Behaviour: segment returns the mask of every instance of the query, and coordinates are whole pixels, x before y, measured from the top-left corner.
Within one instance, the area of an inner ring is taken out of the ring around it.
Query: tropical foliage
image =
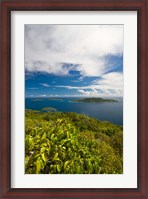
[[[102,122],[95,119],[87,116],[83,114],[78,114],[71,112],[43,112],[28,110],[26,110],[25,117],[25,173],[28,174],[119,174],[123,173],[123,130],[121,126],[114,125],[108,122]]]

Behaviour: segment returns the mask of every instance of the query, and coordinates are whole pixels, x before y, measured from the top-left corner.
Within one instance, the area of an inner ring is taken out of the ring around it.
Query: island
[[[117,100],[111,99],[95,98],[85,98],[81,99],[71,100],[74,102],[81,102],[94,103],[107,102],[119,102]]]
[[[48,100],[58,101],[63,102],[63,99],[59,98],[48,98]]]
[[[33,98],[32,101],[43,101],[43,98]]]

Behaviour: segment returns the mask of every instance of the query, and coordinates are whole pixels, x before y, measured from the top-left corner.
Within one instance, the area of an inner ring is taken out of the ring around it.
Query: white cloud
[[[95,97],[100,96],[101,92],[100,94],[100,91],[92,88],[90,91],[84,90],[78,90],[78,93],[79,91],[82,95],[83,96],[90,96]]]
[[[49,87],[51,86],[46,83],[41,83],[39,84],[45,87]]]
[[[69,71],[73,69],[79,71],[82,76],[100,76],[105,73],[111,70],[112,66],[106,62],[105,56],[110,55],[116,55],[120,56],[123,52],[123,26],[119,25],[25,25],[25,66],[26,70],[31,71],[47,72],[48,73],[58,75],[69,75]],[[79,65],[71,65],[63,66],[63,63],[68,63],[77,64]]]
[[[47,95],[45,94],[41,94],[43,95],[39,95],[39,97],[47,97]]]
[[[81,89],[77,91],[83,94],[87,95],[91,92],[87,91]]]
[[[88,86],[65,86],[59,85],[55,87],[58,87],[70,89],[74,89],[76,90],[84,96],[102,96],[100,95],[107,96],[123,96],[123,74],[121,73],[115,72],[111,72],[113,73],[110,73],[103,75],[101,79],[98,79],[94,81]]]
[[[93,84],[97,86],[99,85],[103,88],[107,89],[122,90],[123,90],[123,74],[118,72],[113,72],[111,73],[110,73],[103,75],[101,81],[100,79],[96,80],[92,83],[95,83]]]

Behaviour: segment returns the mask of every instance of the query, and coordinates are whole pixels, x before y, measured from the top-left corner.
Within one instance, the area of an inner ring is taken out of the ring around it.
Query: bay
[[[27,109],[38,110],[42,111],[41,110],[46,107],[51,107],[57,109],[57,111],[68,112],[74,112],[84,114],[102,121],[108,121],[115,124],[119,125],[123,125],[123,98],[110,98],[119,101],[117,102],[111,102],[93,103],[73,102],[73,100],[77,99],[81,99],[79,98],[53,98],[55,99],[49,98],[26,98],[25,101],[25,108]]]

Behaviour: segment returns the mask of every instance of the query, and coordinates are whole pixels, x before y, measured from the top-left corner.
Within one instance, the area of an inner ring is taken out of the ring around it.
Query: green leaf
[[[62,119],[58,119],[57,122],[61,123]]]
[[[64,164],[64,169],[65,169],[69,162],[70,161],[66,161]]]
[[[64,141],[64,138],[61,142],[61,145],[63,145],[67,142],[71,141],[71,139],[65,139]]]
[[[43,152],[47,149],[44,147],[42,147],[40,151],[40,153],[45,153]]]
[[[44,144],[43,142],[41,146],[47,146],[47,143],[44,142]]]
[[[66,150],[66,147],[63,146],[62,149]]]
[[[55,135],[53,133],[51,136],[51,139],[52,141]]]
[[[26,156],[25,159],[25,165],[27,165],[29,160],[29,156]]]
[[[69,132],[67,130],[67,137],[69,140]]]
[[[61,170],[61,167],[58,163],[57,168],[58,172],[62,171]]]
[[[33,142],[33,138],[31,137],[29,137],[29,143],[31,146]]]
[[[36,174],[40,174],[39,173],[41,169],[41,162],[42,161],[38,160],[36,162]]]
[[[41,155],[39,154],[38,154],[33,157],[37,158]]]
[[[78,170],[77,168],[79,175],[81,173],[81,169],[80,166],[78,166]]]
[[[44,133],[41,139],[42,140],[46,138],[46,133]]]
[[[58,152],[57,154],[56,152],[52,160],[55,161],[55,160],[59,160],[58,156]]]
[[[44,153],[42,153],[41,156],[44,162],[46,163],[47,160]]]
[[[71,140],[71,144],[75,145],[73,144],[75,144],[75,140]]]
[[[50,146],[46,148],[46,151],[49,156],[51,148]]]

